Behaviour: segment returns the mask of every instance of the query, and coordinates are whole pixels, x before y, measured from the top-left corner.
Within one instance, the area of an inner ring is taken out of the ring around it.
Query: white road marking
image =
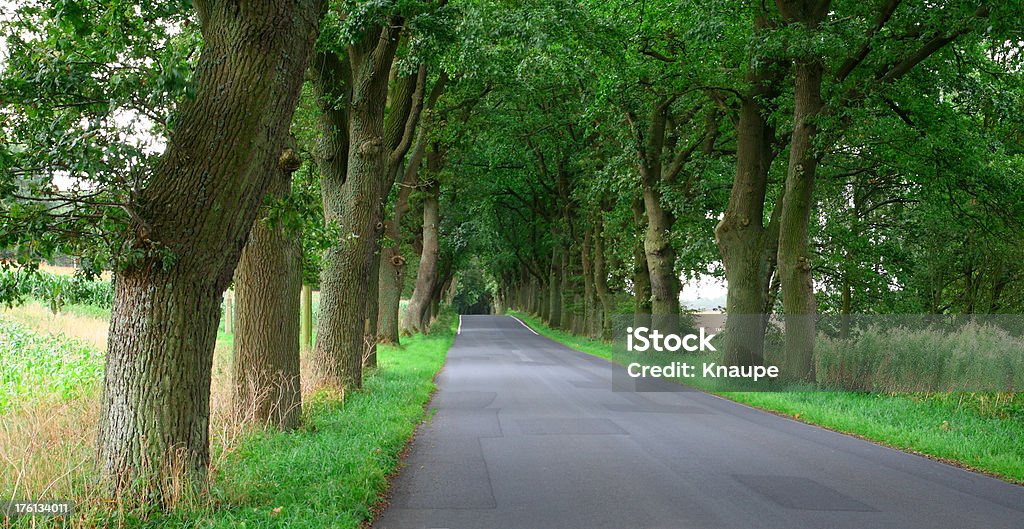
[[[457,335],[459,335],[461,334],[462,324],[462,315],[459,315],[459,322],[457,330]]]
[[[512,316],[515,319],[535,335],[539,335],[539,333],[538,333],[521,320],[518,317]]]

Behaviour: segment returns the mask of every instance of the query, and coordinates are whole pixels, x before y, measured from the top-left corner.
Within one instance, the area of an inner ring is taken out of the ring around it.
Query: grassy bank
[[[433,378],[441,367],[454,336],[454,318],[447,314],[435,326],[435,333],[405,338],[401,347],[379,347],[377,368],[366,372],[363,390],[347,394],[343,401],[315,393],[305,396],[303,426],[294,432],[263,431],[234,421],[229,411],[231,334],[219,335],[213,375],[211,434],[212,439],[211,494],[196,501],[183,501],[179,509],[166,513],[116,511],[95,486],[93,461],[102,372],[102,348],[108,316],[104,311],[66,306],[62,314],[50,314],[46,305],[31,303],[0,313],[0,364],[6,373],[19,373],[0,380],[4,405],[0,411],[0,494],[4,497],[70,498],[77,503],[72,527],[321,527],[358,528],[369,522],[387,487],[387,477],[397,470],[400,455],[425,413],[425,406],[434,388]],[[23,518],[14,527],[48,526],[44,519]]]
[[[835,392],[780,392],[738,393],[718,393],[722,397],[809,423],[860,437],[902,450],[920,454],[997,476],[1012,482],[1024,483],[1024,399],[1014,394],[943,393],[937,394],[894,394]],[[601,341],[578,337],[564,331],[549,328],[538,319],[521,313],[514,314],[543,335],[579,351],[610,360],[612,356],[612,345]]]

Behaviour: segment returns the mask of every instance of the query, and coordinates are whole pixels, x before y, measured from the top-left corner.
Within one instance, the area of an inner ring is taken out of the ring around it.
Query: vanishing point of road
[[[389,505],[373,526],[377,529],[601,529],[827,529],[1024,529],[1024,488],[971,472],[753,409],[703,392],[613,392],[611,363],[573,350],[538,335],[515,318],[504,316],[464,316],[431,404],[434,416],[420,429],[393,488]]]

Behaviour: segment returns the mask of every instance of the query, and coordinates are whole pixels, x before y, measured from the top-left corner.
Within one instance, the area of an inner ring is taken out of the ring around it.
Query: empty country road
[[[611,391],[611,363],[573,350],[533,333],[516,319],[504,316],[464,316],[460,333],[439,376],[431,420],[420,429],[393,488],[390,503],[373,526],[377,529],[447,528],[452,529],[597,529],[889,528],[898,529],[1019,529],[1024,527],[1024,488],[757,410],[701,392],[641,393]]]

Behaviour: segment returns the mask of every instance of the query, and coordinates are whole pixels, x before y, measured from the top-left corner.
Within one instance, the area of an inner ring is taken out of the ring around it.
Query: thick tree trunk
[[[727,365],[763,365],[763,352],[768,302],[769,283],[774,272],[778,235],[777,207],[773,212],[773,218],[768,227],[764,227],[764,211],[769,172],[773,157],[771,145],[775,134],[768,120],[768,112],[763,105],[775,95],[774,83],[766,72],[752,67],[746,78],[750,91],[742,98],[737,129],[737,169],[727,208],[715,231],[727,278],[726,331],[727,342],[723,354],[723,363]]]
[[[581,259],[583,279],[583,316],[582,333],[590,338],[598,335],[598,314],[594,281],[593,262],[593,244],[594,234],[593,230],[589,230],[585,233],[581,251]]]
[[[675,251],[672,246],[671,231],[673,222],[671,214],[662,207],[661,194],[655,184],[644,185],[643,192],[644,205],[647,216],[647,228],[645,233],[644,246],[649,271],[651,294],[651,312],[659,329],[671,333],[677,324],[677,318],[680,312],[679,293],[679,279],[675,270]]]
[[[399,314],[402,290],[405,274],[405,258],[401,254],[400,250],[396,250],[394,246],[384,248],[379,269],[378,287],[379,293],[378,321],[377,338],[378,343],[399,344]]]
[[[168,147],[135,206],[129,236],[135,249],[159,249],[115,273],[115,293],[106,358],[97,458],[102,473],[121,498],[133,501],[170,502],[164,494],[177,476],[193,483],[204,483],[208,464],[211,368],[221,302],[272,176],[297,102],[304,71],[318,27],[319,1],[231,3],[215,1],[197,4],[204,43],[194,75],[195,96],[181,103]]]
[[[234,404],[238,414],[244,420],[267,424],[288,430],[298,426],[301,412],[301,400],[299,364],[299,328],[302,273],[301,247],[296,236],[286,233],[284,226],[268,226],[262,213],[254,223],[235,272],[237,324],[233,347],[233,364]],[[291,172],[298,168],[300,160],[290,148],[281,157],[277,180],[267,194],[280,199],[290,191]]]
[[[602,339],[608,341],[612,340],[612,324],[613,312],[611,294],[608,285],[608,280],[605,262],[605,245],[604,224],[602,220],[595,229],[594,246],[594,280],[596,292],[601,304],[600,333]]]
[[[367,355],[366,338],[371,283],[377,279],[373,264],[378,239],[383,227],[381,222],[383,194],[390,188],[395,170],[395,158],[402,156],[392,149],[392,132],[396,130],[399,137],[407,140],[408,135],[402,133],[408,109],[405,96],[398,96],[385,128],[385,112],[388,100],[388,81],[403,24],[402,18],[394,17],[386,24],[366,31],[362,41],[348,48],[348,75],[351,79],[351,98],[348,106],[347,127],[348,150],[344,176],[322,177],[321,187],[324,197],[326,221],[336,221],[342,231],[342,239],[325,253],[321,285],[321,300],[316,343],[312,359],[316,386],[357,389],[361,387],[363,362]],[[318,98],[327,118],[331,117],[338,99]],[[330,87],[331,78],[321,74],[319,86]],[[324,71],[328,74],[345,69],[336,67],[343,61],[333,59],[335,67]],[[342,123],[328,123],[332,131],[340,130]],[[394,116],[398,116],[402,123],[394,124]],[[399,86],[408,86],[404,80]]]
[[[549,269],[548,298],[549,307],[547,320],[550,326],[554,328],[560,328],[562,324],[562,274],[561,270],[563,261],[562,256],[563,251],[559,242],[555,242],[552,248],[551,264]]]
[[[815,174],[818,158],[811,145],[816,131],[814,120],[822,108],[821,89],[823,67],[818,62],[796,62],[794,128],[791,139],[789,163],[781,212],[778,257],[779,274],[785,318],[785,372],[787,377],[798,380],[814,380],[814,352],[816,302],[813,289],[811,261],[808,244],[808,229],[813,202],[812,198]]]
[[[439,222],[439,201],[440,185],[436,180],[430,183],[427,189],[427,194],[423,204],[423,250],[421,254],[413,295],[407,307],[403,324],[403,331],[407,333],[424,332],[428,330],[432,296],[439,280],[438,274],[439,254],[438,226]]]

